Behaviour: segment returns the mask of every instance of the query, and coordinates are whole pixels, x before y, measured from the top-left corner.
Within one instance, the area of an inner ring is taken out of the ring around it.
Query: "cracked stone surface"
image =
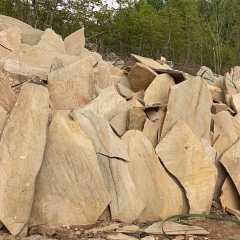
[[[180,120],[173,127],[159,143],[156,148],[156,152],[159,157],[168,171],[173,174],[186,191],[186,196],[188,200],[190,213],[197,213],[201,214],[204,213],[208,214],[210,212],[217,174],[216,168],[209,155],[205,151],[204,147],[189,127],[184,121]]]
[[[111,200],[108,192],[105,186],[99,167],[97,157],[91,138],[85,133],[80,125],[77,121],[68,120],[64,113],[59,112],[54,115],[51,123],[49,127],[46,147],[43,162],[36,184],[36,191],[31,216],[30,226],[43,225],[50,228],[57,227],[64,225],[78,225],[83,226],[95,224],[100,216],[106,208]]]
[[[145,137],[143,133],[137,130],[128,130],[122,138],[122,141],[127,144],[130,161],[129,159],[129,167],[131,175],[139,193],[146,204],[146,207],[143,212],[138,219],[142,222],[149,221],[155,221],[164,220],[170,216],[179,214],[183,213],[183,197],[181,191],[179,187],[167,173],[161,164],[150,141]]]
[[[121,159],[127,161],[129,161],[129,155],[128,157],[127,147],[114,133],[107,120],[97,115],[90,111],[87,111],[83,113],[82,114],[76,111],[73,111],[72,115],[75,120],[77,120],[83,129],[91,138],[93,142],[96,152],[96,153],[104,155],[108,157],[113,158]]]
[[[0,219],[11,233],[13,235],[19,234],[27,225],[30,217],[30,213],[32,206],[36,176],[42,163],[44,149],[46,138],[46,132],[49,108],[49,95],[47,89],[39,85],[28,83],[24,83],[22,87],[16,103],[10,115],[1,137],[0,148]]]

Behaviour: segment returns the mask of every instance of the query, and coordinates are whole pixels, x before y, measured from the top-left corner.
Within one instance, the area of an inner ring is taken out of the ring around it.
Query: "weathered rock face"
[[[75,111],[79,113],[82,113],[86,111],[91,111],[97,115],[101,116],[109,121],[114,117],[120,112],[124,110],[129,110],[130,106],[127,101],[118,94],[114,86],[102,90],[98,97],[92,101],[92,102],[85,106],[81,108],[76,109]]]
[[[2,72],[1,70],[0,72],[0,106],[2,106],[5,111],[10,112],[15,103],[16,99],[15,95],[11,88],[9,84],[6,80],[6,78]]]
[[[172,86],[169,98],[166,117],[164,123],[162,131],[161,137],[164,137],[167,133],[174,125],[177,121],[182,120],[186,122],[193,132],[198,138],[200,141],[202,137],[210,141],[210,135],[209,137],[210,130],[211,114],[212,98],[206,84],[200,77],[197,77],[192,80],[187,80],[179,84]]]
[[[186,191],[186,197],[187,197],[190,209],[190,213],[209,213],[212,201],[216,179],[217,171],[214,164],[206,153],[204,148],[201,143],[191,130],[187,124],[180,119],[159,143],[156,148],[156,152],[165,166],[171,174],[173,174]]]
[[[137,189],[134,183],[130,174],[128,163],[114,158],[109,158],[105,156],[98,154],[98,156],[100,167],[105,183],[110,194],[112,200],[110,203],[110,207],[112,219],[122,221],[127,223],[131,223],[137,219],[141,214],[146,206]]]
[[[41,30],[35,29],[29,25],[25,23],[14,18],[8,16],[0,15],[0,28],[3,30],[8,29],[14,27],[18,27],[21,29],[22,33],[22,43],[32,45],[36,45],[39,41],[43,33]]]
[[[93,71],[93,67],[96,63],[93,57],[88,57],[82,59],[75,63],[71,65],[50,73],[48,77],[48,83],[49,81],[48,89],[51,96],[51,99],[55,108],[61,110],[66,110],[82,106],[90,102],[93,98],[93,94],[91,92],[93,87],[90,83],[90,77]]]
[[[44,156],[44,160],[36,184],[36,191],[31,216],[31,226],[38,225],[43,225],[49,227],[59,227],[63,225],[85,225],[94,224],[102,213],[106,208],[111,200],[103,181],[99,167],[96,153],[92,141],[89,137],[83,130],[78,122],[68,120],[66,116],[62,113],[57,113],[53,117],[52,121],[49,127],[46,147]]]
[[[237,189],[239,194],[240,194],[240,174],[239,176],[240,166],[239,162],[240,160],[240,141],[238,140],[235,144],[228,149],[223,155],[220,161],[224,166],[229,174],[235,185]]]
[[[41,37],[41,39],[37,45],[39,48],[47,50],[55,51],[61,53],[66,54],[66,52],[65,48],[64,43],[61,37],[54,32],[53,30],[48,28],[49,29],[46,29],[44,33]]]
[[[42,86],[28,83],[25,83],[22,88],[15,105],[10,115],[9,119],[1,137],[0,148],[0,219],[13,235],[17,235],[24,228],[28,225],[33,199],[35,183],[35,179],[42,163],[44,149],[46,137],[46,131],[48,116],[49,95],[47,89]]]
[[[127,161],[129,160],[127,149],[126,145],[115,135],[109,124],[107,120],[97,115],[90,111],[87,111],[83,113],[82,114],[76,111],[73,111],[72,115],[75,120],[77,120],[82,127],[85,132],[90,136],[92,140],[97,154],[101,154],[105,156],[107,156],[111,158],[121,159]]]
[[[232,97],[232,106],[235,112],[238,113],[240,112],[240,93],[236,94],[235,93]]]
[[[65,48],[68,54],[73,55],[80,55],[85,45],[85,39],[84,32],[84,28],[81,29],[73,33],[67,37],[65,38],[64,42]]]
[[[7,112],[4,110],[2,106],[0,106],[0,137],[1,139],[1,134],[5,126],[8,116]]]
[[[131,69],[128,75],[128,80],[131,86],[133,91],[136,92],[138,91],[147,89],[150,84],[154,79],[157,75],[153,70],[145,65],[140,63],[136,63]]]
[[[152,105],[153,103],[165,101],[168,99],[169,94],[170,90],[170,86],[175,85],[175,83],[173,79],[170,75],[166,74],[161,74],[156,77],[146,90],[145,93],[144,99],[145,105]]]
[[[148,221],[157,221],[175,215],[183,213],[183,197],[180,189],[177,185],[167,173],[161,164],[157,156],[151,143],[143,134],[143,133],[137,130],[129,130],[122,138],[123,142],[128,146],[129,158],[130,158],[129,165],[130,172],[138,191],[145,202],[147,207],[143,212],[139,218],[139,220],[143,222]],[[174,195],[174,198],[170,197]]]
[[[134,109],[130,109],[128,120],[128,128],[129,130],[133,129],[141,131],[143,130],[144,124],[146,120],[146,115],[142,109],[138,108],[132,108]]]

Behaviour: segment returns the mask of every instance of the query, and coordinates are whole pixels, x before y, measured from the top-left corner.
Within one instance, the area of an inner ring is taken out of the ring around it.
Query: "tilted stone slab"
[[[106,208],[111,200],[103,181],[94,147],[91,139],[83,130],[78,122],[67,119],[64,113],[58,112],[53,116],[52,121],[49,127],[46,147],[43,162],[36,184],[36,189],[31,216],[31,226],[41,225],[52,228],[64,225],[79,225],[83,226],[88,225],[95,224],[102,213]]]
[[[0,148],[0,219],[13,236],[19,234],[23,229],[27,227],[30,216],[34,194],[35,184],[36,177],[42,163],[46,137],[46,131],[48,119],[49,105],[49,95],[47,89],[39,85],[29,83],[25,83],[22,87],[16,103],[10,115],[1,137]]]
[[[3,106],[0,106],[0,137],[1,139],[1,134],[4,128],[7,121],[8,115],[6,111],[1,107]]]
[[[167,173],[161,164],[158,157],[155,152],[153,147],[151,143],[143,134],[143,133],[137,130],[131,130],[126,132],[121,140],[127,145],[130,160],[129,163],[129,167],[131,175],[139,193],[144,200],[147,206],[139,218],[140,222],[152,221],[156,221],[167,218],[171,216],[183,213],[183,197],[180,189],[174,181]]]
[[[190,208],[189,213],[204,213],[208,214],[210,211],[217,175],[217,171],[208,154],[206,154],[203,146],[186,123],[180,120],[173,127],[165,136],[156,147],[156,152],[166,168],[179,182],[184,187]]]

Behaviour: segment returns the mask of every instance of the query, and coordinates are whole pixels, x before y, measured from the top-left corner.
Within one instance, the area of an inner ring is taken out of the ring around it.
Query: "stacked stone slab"
[[[50,228],[57,228],[65,225],[89,226],[94,224],[100,219],[106,219],[128,223],[164,220],[173,215],[185,213],[209,213],[213,198],[225,208],[239,210],[240,179],[238,173],[240,168],[239,135],[240,137],[239,96],[238,82],[240,78],[239,68],[235,67],[223,78],[216,77],[209,68],[202,67],[196,77],[170,68],[166,63],[135,55],[136,63],[124,70],[115,67],[102,60],[101,56],[84,48],[85,43],[84,28],[63,39],[51,29],[41,32],[5,16],[0,16],[0,25],[5,26],[0,33],[0,154],[0,222],[15,236],[26,236],[29,227],[40,226]],[[36,35],[34,42],[28,42],[26,36]]]

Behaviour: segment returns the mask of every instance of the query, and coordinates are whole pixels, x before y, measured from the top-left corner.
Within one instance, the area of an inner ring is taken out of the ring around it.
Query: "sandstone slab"
[[[0,137],[1,139],[1,134],[4,128],[7,121],[8,115],[8,113],[4,110],[2,106],[0,106]]]
[[[101,116],[109,121],[119,113],[124,110],[129,110],[130,106],[127,101],[118,94],[114,86],[112,86],[105,89],[103,89],[96,99],[95,99],[87,105],[81,108],[78,108],[74,111],[81,113],[85,112],[86,111],[91,111],[97,115]]]
[[[139,193],[146,204],[146,208],[140,216],[138,220],[142,222],[151,221],[155,221],[164,220],[170,216],[179,214],[183,213],[183,197],[181,191],[179,187],[167,173],[161,164],[157,156],[151,143],[143,134],[143,133],[137,130],[130,130],[122,137],[122,141],[126,144],[128,148],[129,158],[129,167],[131,175]]]
[[[170,94],[167,108],[167,112],[162,131],[161,137],[164,137],[167,133],[174,125],[177,121],[182,120],[186,122],[193,132],[198,138],[200,141],[202,137],[210,141],[210,129],[211,115],[212,97],[208,89],[206,83],[199,77],[197,77],[192,80],[187,80],[171,87],[171,91]]]
[[[65,38],[64,42],[65,48],[68,54],[73,55],[80,55],[85,45],[85,39],[84,32],[84,28],[81,29],[73,33],[67,37]]]
[[[50,66],[50,72],[53,72],[58,70],[64,67],[64,66],[61,59],[56,57],[52,60],[51,68]]]
[[[111,200],[104,184],[98,164],[97,156],[91,139],[83,130],[78,122],[69,120],[60,112],[55,114],[49,127],[46,147],[43,162],[36,184],[36,189],[33,206],[31,214],[31,226],[41,225],[49,228],[60,227],[63,225],[79,225],[83,226],[88,225],[95,224],[102,213],[106,208]]]
[[[112,240],[137,240],[137,238],[132,237],[125,234],[119,233],[111,233],[113,234],[109,234],[107,237],[107,239]]]
[[[134,92],[130,90],[130,89],[119,83],[117,84],[117,88],[121,96],[126,97],[126,98],[133,95],[134,93]]]
[[[83,106],[93,100],[93,95],[92,91],[93,87],[90,82],[90,77],[93,71],[93,66],[97,63],[91,56],[86,58],[82,59],[75,63],[50,73],[48,77],[48,89],[51,96],[51,99],[55,108],[61,110],[66,110],[74,108]]]
[[[144,124],[146,120],[146,115],[144,111],[142,109],[138,108],[132,108],[131,110],[130,108],[128,119],[128,128],[129,130],[134,129],[141,131],[143,130]]]
[[[158,75],[152,82],[146,90],[145,93],[144,97],[144,101],[146,105],[152,105],[153,103],[165,101],[168,99],[170,88],[173,85],[175,85],[175,83],[173,79],[170,75],[166,74],[160,74],[162,75]]]
[[[156,148],[156,152],[167,169],[172,174],[173,174],[186,191],[186,196],[188,200],[190,213],[209,213],[211,206],[217,174],[217,171],[209,156],[205,153],[205,149],[199,140],[186,123],[180,120],[174,126],[160,142]]]
[[[216,114],[223,111],[228,111],[228,108],[226,104],[214,103],[213,104],[211,108],[211,112],[214,114]]]
[[[240,93],[232,95],[231,103],[232,103],[233,110],[237,113],[239,113],[240,111]]]
[[[27,228],[32,206],[36,176],[42,163],[44,149],[46,138],[46,132],[48,117],[49,95],[47,89],[40,85],[25,83],[22,88],[15,105],[10,115],[1,137],[0,148],[0,179],[1,183],[0,188],[0,219],[8,229],[12,235],[17,235],[25,228]]]
[[[141,90],[146,90],[150,84],[155,78],[158,75],[153,70],[145,65],[140,63],[136,63],[131,69],[129,72],[128,76],[128,80],[134,92],[137,92]]]

